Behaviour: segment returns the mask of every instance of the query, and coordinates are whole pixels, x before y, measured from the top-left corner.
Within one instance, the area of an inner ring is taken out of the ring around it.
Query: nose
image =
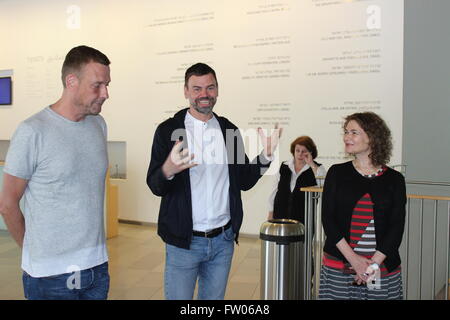
[[[343,141],[346,142],[351,139],[348,138],[350,138],[348,134],[349,133],[344,133],[343,136]]]
[[[199,96],[200,98],[205,97],[209,97],[208,91],[207,88],[202,88],[200,93]]]
[[[105,100],[109,98],[109,95],[107,86],[103,86],[103,87],[101,91],[101,98],[105,99]]]

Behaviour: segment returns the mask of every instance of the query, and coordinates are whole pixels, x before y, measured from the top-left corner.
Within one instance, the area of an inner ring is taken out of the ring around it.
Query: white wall
[[[152,195],[145,183],[152,139],[156,125],[187,104],[183,96],[183,74],[188,65],[201,61],[210,64],[217,72],[219,84],[219,98],[215,111],[227,117],[244,130],[257,127],[270,128],[278,121],[285,129],[280,150],[280,160],[288,159],[290,142],[298,135],[311,135],[319,147],[319,161],[327,166],[344,160],[340,133],[343,116],[360,110],[372,110],[381,114],[391,126],[395,139],[393,164],[401,163],[402,118],[403,0],[358,1],[295,0],[199,1],[130,0],[125,3],[118,0],[75,1],[59,0],[28,1],[24,0],[2,0],[0,4],[0,36],[2,43],[0,54],[0,70],[14,69],[14,104],[12,108],[0,110],[0,139],[8,140],[19,122],[56,100],[61,94],[60,70],[63,59],[69,49],[80,44],[90,45],[106,53],[112,62],[111,70],[110,100],[106,102],[102,113],[109,125],[109,141],[126,141],[127,181],[120,181],[120,218],[146,222],[157,222],[159,199]],[[267,214],[266,200],[271,190],[273,177],[267,176],[252,190],[243,194],[245,216],[242,233],[257,234]],[[276,162],[272,171],[279,169]]]

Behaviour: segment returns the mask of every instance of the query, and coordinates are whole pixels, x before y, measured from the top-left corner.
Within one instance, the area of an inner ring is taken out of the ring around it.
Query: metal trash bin
[[[305,297],[303,291],[304,281],[304,242],[305,228],[303,224],[296,220],[284,219],[272,219],[262,224],[260,229],[261,249],[261,271],[260,294],[261,300],[301,300]]]

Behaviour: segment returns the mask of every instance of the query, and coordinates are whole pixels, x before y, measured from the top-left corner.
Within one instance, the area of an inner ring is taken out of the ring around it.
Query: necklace
[[[361,175],[367,178],[373,178],[379,175],[383,170],[383,168],[381,168],[377,170],[377,172],[370,174],[364,174],[358,171]]]
[[[383,167],[381,167],[377,169],[376,168],[372,169],[370,173],[366,173],[368,170],[365,172],[360,168],[358,166],[355,161],[352,161],[352,163],[357,172],[363,176],[364,177],[371,178],[375,177],[380,174],[383,170]],[[377,171],[374,171],[375,170]]]

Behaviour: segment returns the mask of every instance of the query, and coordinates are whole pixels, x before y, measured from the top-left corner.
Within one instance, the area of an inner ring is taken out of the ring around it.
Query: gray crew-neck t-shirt
[[[87,269],[108,261],[105,239],[103,210],[104,204],[105,179],[108,163],[106,139],[107,131],[106,124],[102,116],[87,116],[84,120],[77,122],[70,121],[47,107],[24,121],[19,125],[12,138],[5,163],[4,172],[29,181],[24,194],[24,205],[22,209],[25,220],[25,233],[22,254],[22,269],[33,277],[44,277]]]

